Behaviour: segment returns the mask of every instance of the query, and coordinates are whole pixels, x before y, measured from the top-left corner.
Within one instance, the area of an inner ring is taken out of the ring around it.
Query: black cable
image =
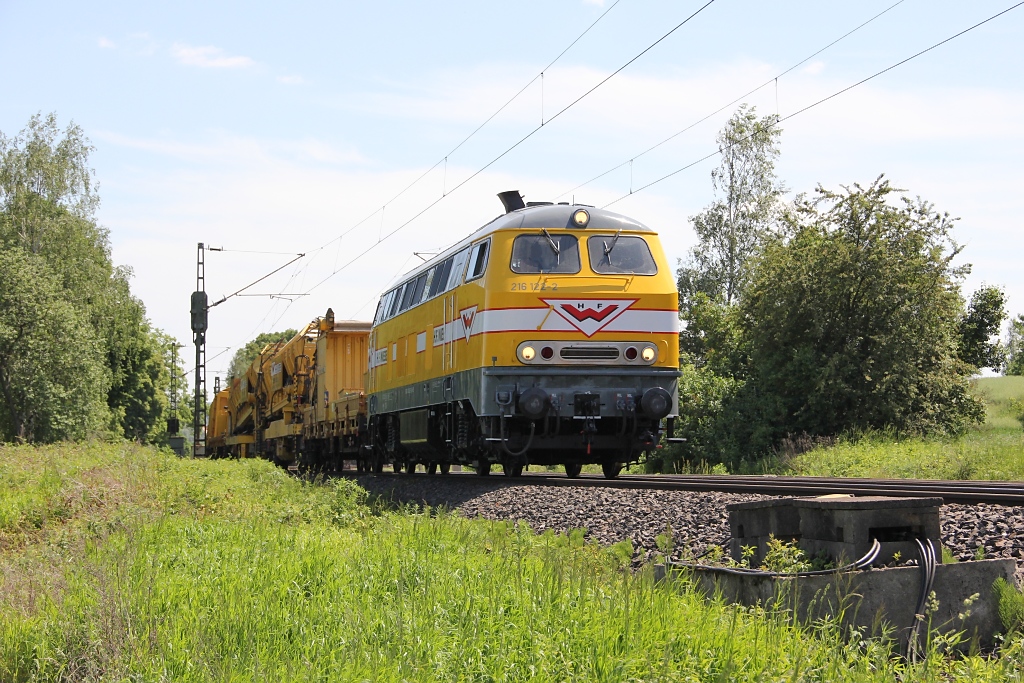
[[[526,443],[520,451],[513,451],[507,446],[508,440],[505,433],[505,420],[506,416],[503,410],[500,421],[500,440],[503,450],[510,456],[514,458],[519,458],[526,454],[529,450],[532,444],[534,438],[536,423],[531,419],[530,426],[530,433]]]
[[[780,572],[737,567],[727,567],[703,565],[690,563],[671,563],[671,566],[714,573],[750,576],[773,577],[802,577],[830,575],[864,569],[870,566],[877,558],[881,549],[879,541],[874,539],[872,545],[865,555],[851,563],[831,569],[794,572]]]
[[[832,94],[781,118],[776,118],[768,127],[774,127],[844,93],[939,47],[1023,5],[1024,0],[996,14],[898,62]],[[628,197],[663,181],[702,162],[714,157],[761,131],[756,130],[725,147],[709,154],[688,164],[606,204],[601,208],[606,208]]]
[[[907,656],[913,663],[918,660],[920,648],[920,635],[925,622],[927,602],[933,587],[937,562],[935,547],[930,539],[926,539],[924,543],[918,538],[914,538],[918,548],[919,562],[922,577],[921,589],[913,618],[913,622],[907,644]]]

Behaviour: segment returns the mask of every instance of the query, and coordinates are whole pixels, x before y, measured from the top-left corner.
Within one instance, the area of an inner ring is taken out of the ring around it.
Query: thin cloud
[[[128,35],[128,49],[132,52],[140,56],[150,56],[155,55],[159,47],[157,43],[148,32],[137,32]]]
[[[817,75],[823,72],[825,68],[825,62],[817,60],[812,62],[802,69],[802,73],[810,75]]]
[[[246,56],[234,55],[228,55],[220,48],[212,46],[193,46],[181,43],[174,43],[171,48],[171,54],[180,64],[205,68],[246,68],[254,65],[255,61]]]
[[[284,76],[279,76],[275,79],[279,82],[283,84],[292,85],[305,84],[305,79],[300,76],[294,75],[286,75]]]
[[[354,148],[345,148],[314,138],[289,139],[245,137],[214,132],[205,142],[184,142],[172,139],[132,137],[114,132],[101,130],[93,132],[96,138],[113,145],[137,150],[192,163],[208,164],[214,161],[221,165],[250,166],[254,164],[280,164],[287,163],[304,164],[312,162],[342,166],[367,164],[367,159]]]
[[[113,49],[116,47],[115,43],[105,37],[100,37],[98,40],[98,47],[105,49]]]

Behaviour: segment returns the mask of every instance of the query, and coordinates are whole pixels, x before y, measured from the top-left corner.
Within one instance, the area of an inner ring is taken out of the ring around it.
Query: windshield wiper
[[[560,265],[560,245],[556,243],[546,229],[541,228],[542,232],[546,238],[550,246],[554,252],[556,256],[556,265]]]
[[[610,258],[610,254],[616,245],[617,241],[621,234],[622,230],[620,228],[614,236],[612,241],[610,245],[605,241],[602,242],[603,246],[603,250],[604,256],[607,261],[609,265],[611,265]]]

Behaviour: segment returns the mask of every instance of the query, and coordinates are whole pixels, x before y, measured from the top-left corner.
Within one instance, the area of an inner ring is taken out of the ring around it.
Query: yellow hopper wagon
[[[209,409],[206,437],[207,453],[213,457],[222,457],[229,454],[226,443],[226,439],[229,435],[229,412],[230,389],[226,388],[216,393]]]
[[[364,469],[368,459],[363,452],[367,423],[367,400],[364,391],[364,381],[367,364],[370,323],[358,321],[335,321],[333,311],[328,308],[327,315],[316,322],[317,333],[309,392],[303,412],[302,444],[302,464],[317,468],[340,469],[345,459],[355,461],[360,469]]]

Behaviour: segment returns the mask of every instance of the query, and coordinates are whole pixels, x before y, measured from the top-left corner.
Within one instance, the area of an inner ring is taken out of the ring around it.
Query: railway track
[[[448,475],[452,478],[508,484],[524,483],[547,486],[577,486],[757,494],[779,496],[810,496],[838,494],[914,497],[940,497],[947,503],[977,504],[982,503],[1024,507],[1024,482],[987,481],[905,480],[853,478],[789,477],[746,475],[624,475],[611,481],[596,474],[587,474],[571,479],[560,473],[527,472],[517,479],[493,475],[486,479],[476,476],[471,472]],[[425,476],[419,475],[385,475],[390,476]]]

